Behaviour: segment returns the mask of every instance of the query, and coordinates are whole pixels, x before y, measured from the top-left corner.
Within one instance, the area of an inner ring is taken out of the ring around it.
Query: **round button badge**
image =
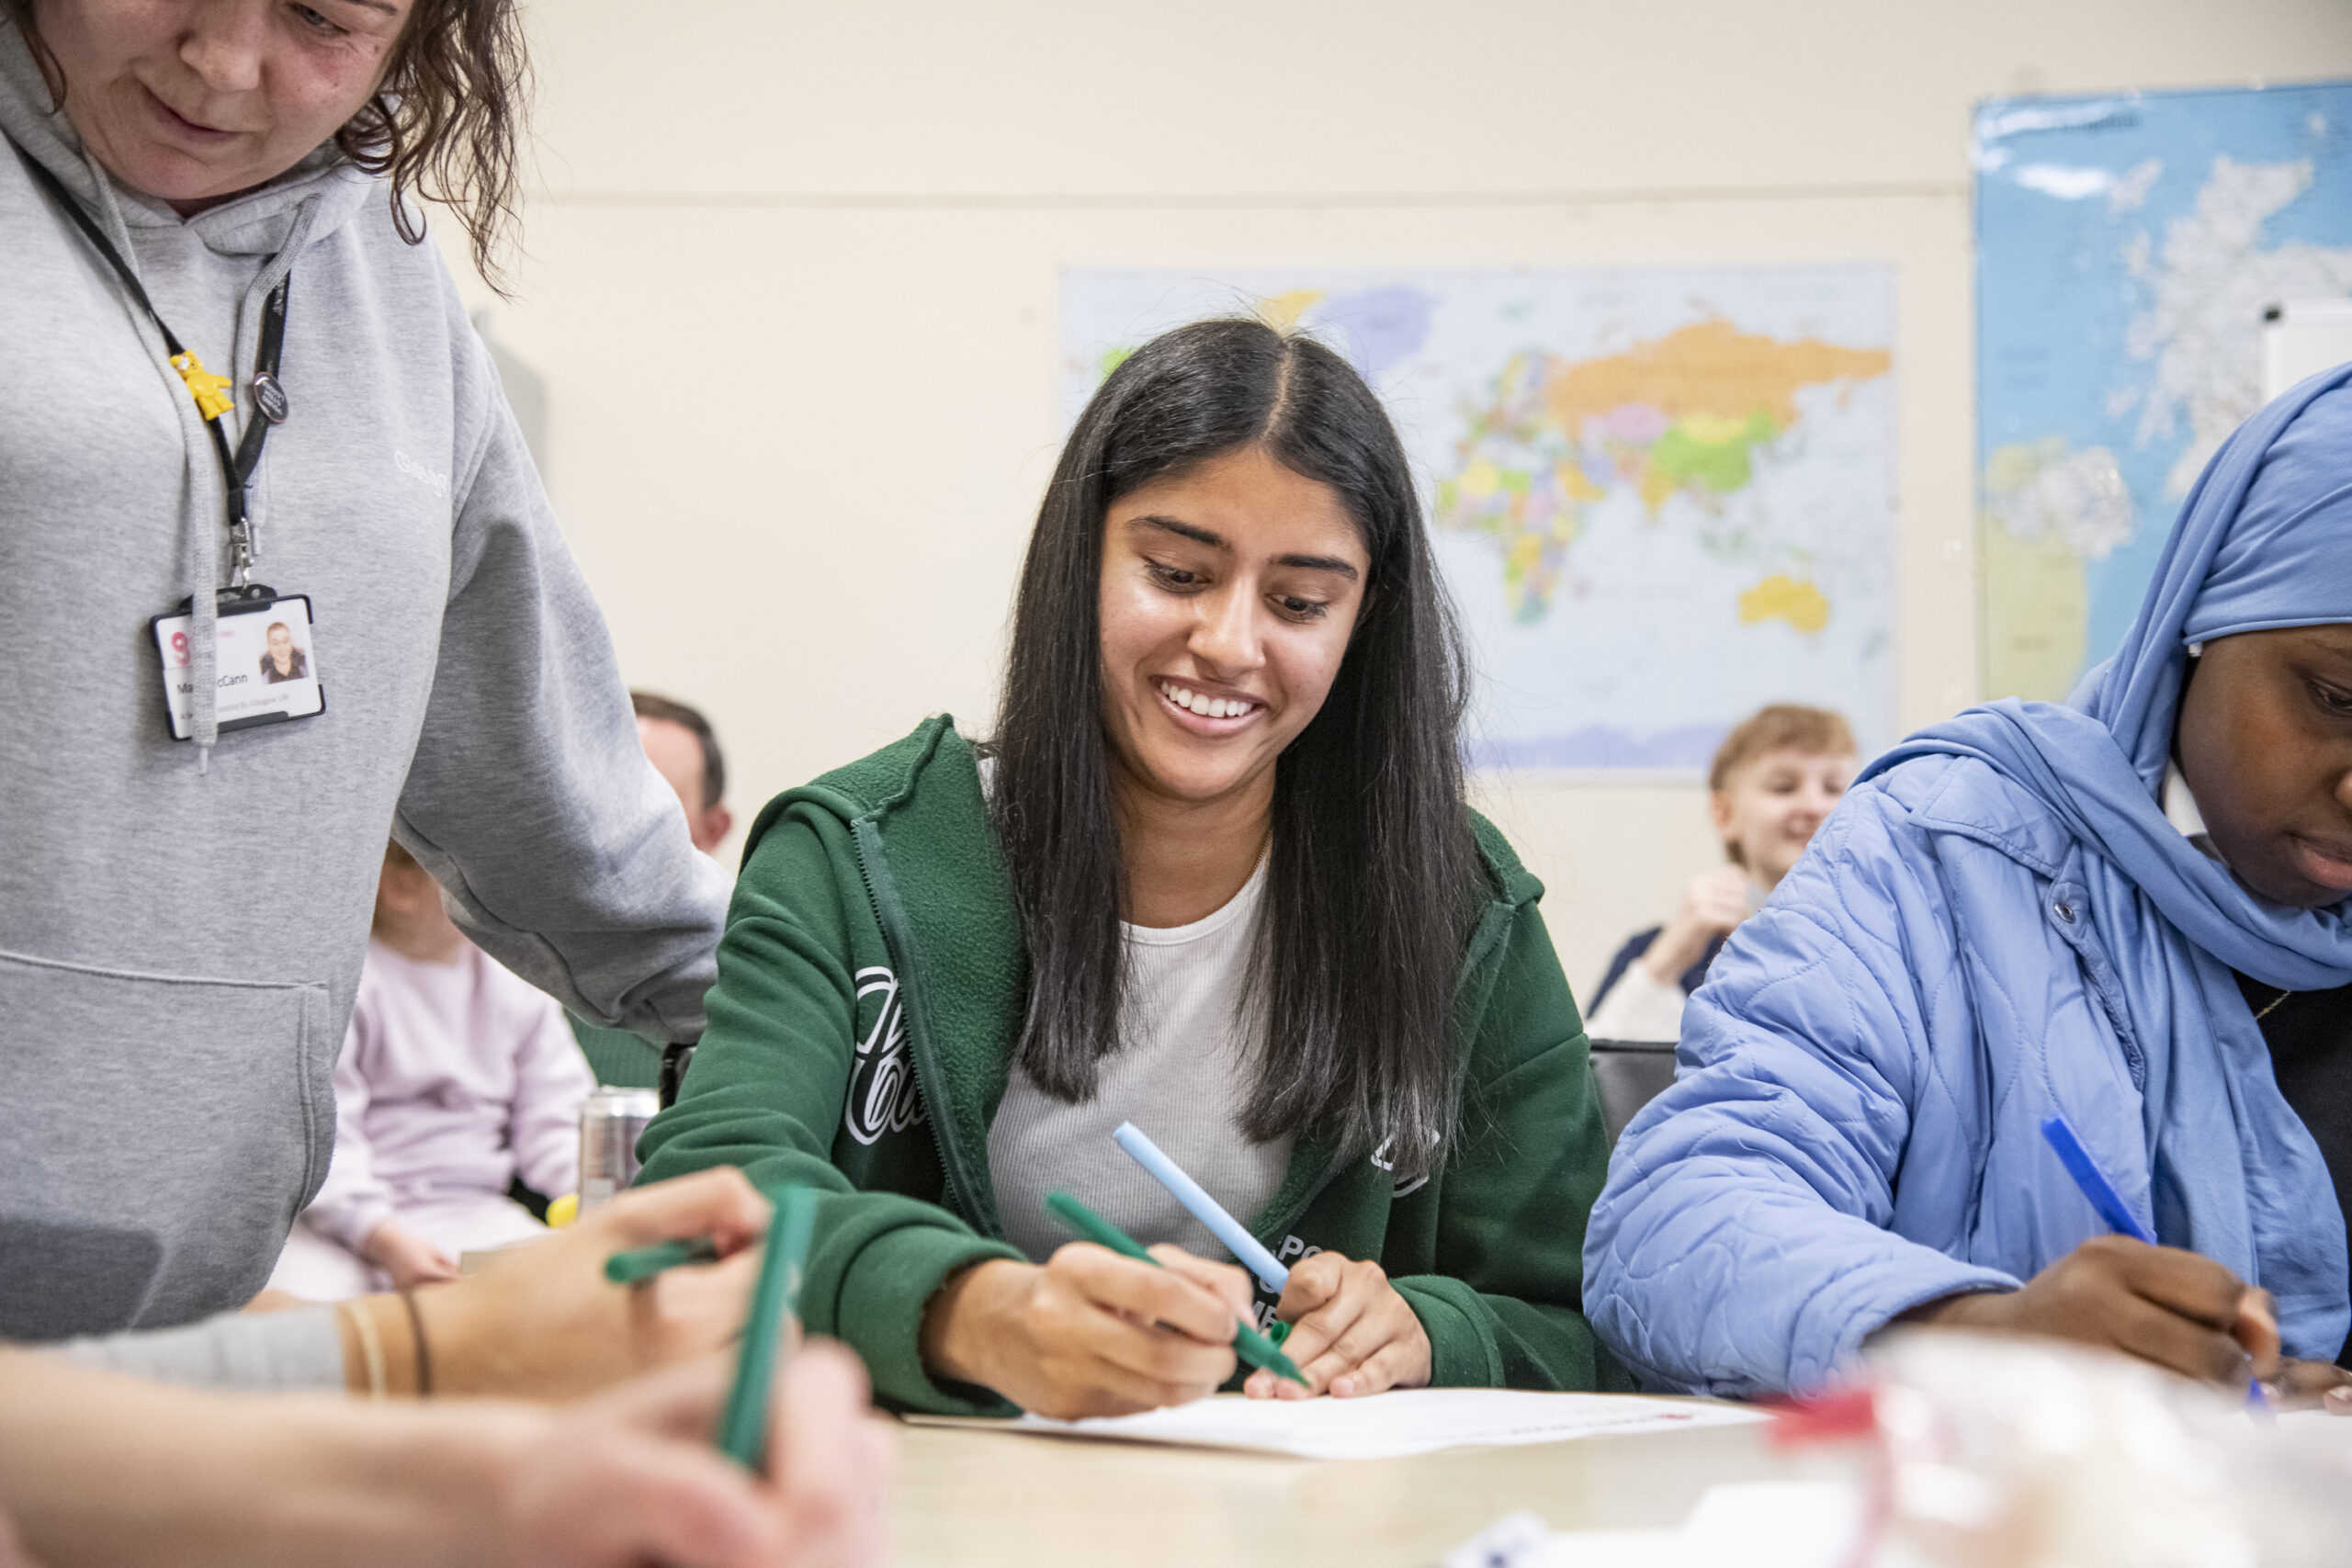
[[[272,424],[282,424],[289,415],[290,406],[283,388],[275,377],[267,372],[259,372],[254,377],[251,384],[255,405],[259,412]]]

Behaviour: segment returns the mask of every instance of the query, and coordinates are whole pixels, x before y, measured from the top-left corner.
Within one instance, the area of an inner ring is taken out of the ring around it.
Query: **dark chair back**
[[[658,1105],[664,1110],[675,1104],[683,1079],[695,1052],[696,1042],[671,1043],[662,1052],[658,1086]]]
[[[1672,1043],[1657,1043],[1590,1040],[1590,1056],[1600,1092],[1605,1125],[1611,1146],[1634,1115],[1675,1080],[1676,1047]]]

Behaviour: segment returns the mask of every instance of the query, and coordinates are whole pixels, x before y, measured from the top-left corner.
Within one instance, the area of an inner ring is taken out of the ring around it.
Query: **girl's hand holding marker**
[[[1285,1269],[1267,1248],[1132,1122],[1123,1122],[1113,1135],[1118,1145],[1281,1297],[1275,1315],[1289,1334],[1275,1340],[1303,1370],[1303,1378],[1290,1382],[1263,1368],[1246,1380],[1243,1392],[1253,1398],[1302,1398],[1326,1393],[1344,1398],[1426,1384],[1431,1371],[1431,1349],[1424,1328],[1376,1262],[1351,1260],[1329,1251],[1317,1252],[1295,1269]]]
[[[1235,1330],[1248,1320],[1251,1292],[1243,1269],[1204,1261],[1170,1246],[1154,1247],[1147,1263],[1083,1241],[1058,1248],[1043,1266],[997,1258],[956,1273],[933,1297],[922,1320],[922,1348],[925,1363],[944,1378],[992,1389],[1026,1410],[1058,1420],[1121,1415],[1191,1402],[1214,1393],[1235,1371]]]
[[[1262,1371],[1251,1374],[1243,1392],[1253,1398],[1305,1398],[1326,1393],[1343,1399],[1426,1384],[1431,1370],[1431,1348],[1418,1316],[1375,1261],[1352,1260],[1326,1250],[1292,1268],[1277,1310],[1278,1318],[1291,1325],[1283,1348],[1304,1370],[1306,1384],[1292,1383]]]

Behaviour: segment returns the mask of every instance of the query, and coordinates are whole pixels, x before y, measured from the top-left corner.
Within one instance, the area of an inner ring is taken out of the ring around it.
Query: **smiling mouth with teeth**
[[[1196,716],[1214,719],[1245,716],[1262,705],[1246,699],[1213,697],[1173,682],[1162,681],[1155,683],[1163,699]]]

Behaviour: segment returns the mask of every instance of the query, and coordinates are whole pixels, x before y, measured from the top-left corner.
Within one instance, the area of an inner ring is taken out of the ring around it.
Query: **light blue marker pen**
[[[1289,1271],[1238,1222],[1131,1122],[1122,1122],[1114,1134],[1114,1141],[1277,1296],[1286,1286]]]

